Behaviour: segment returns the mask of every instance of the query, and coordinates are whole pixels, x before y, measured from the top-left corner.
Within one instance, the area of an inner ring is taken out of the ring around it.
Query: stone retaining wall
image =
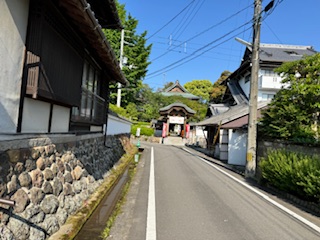
[[[0,239],[34,239],[39,240],[47,238],[55,232],[65,223],[68,216],[75,213],[101,183],[109,170],[121,157],[130,142],[128,136],[108,136],[106,140],[101,134],[90,135],[61,137],[54,139],[45,139],[40,141],[33,139],[23,139],[15,144],[14,140],[10,142],[10,149],[0,152],[0,198],[13,200],[17,203],[13,208],[6,205],[0,205]],[[13,150],[12,146],[20,146]],[[30,146],[30,142],[37,143]]]

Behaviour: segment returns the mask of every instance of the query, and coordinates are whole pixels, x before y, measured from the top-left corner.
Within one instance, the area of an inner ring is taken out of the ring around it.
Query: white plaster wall
[[[90,131],[93,132],[97,132],[101,131],[102,132],[103,131],[103,127],[101,126],[90,126]]]
[[[107,133],[107,135],[112,135],[130,133],[131,131],[131,127],[132,123],[123,119],[119,118],[116,117],[112,115],[108,115]]]
[[[229,139],[228,150],[228,164],[238,165],[245,166],[246,164],[247,141],[247,132],[242,130],[235,130],[229,129],[229,133],[228,135]]]
[[[1,28],[0,35],[0,132],[7,133],[12,133],[16,132],[18,117],[19,101],[20,95],[22,74],[27,27],[29,6],[29,0],[0,0],[0,30]]]
[[[23,113],[22,124],[22,128],[21,132],[26,133],[46,133],[48,132],[48,128],[50,112],[50,104],[45,102],[40,101],[31,99],[32,98],[25,98],[24,103]]]
[[[70,112],[70,108],[54,105],[53,107],[52,116],[51,127],[51,131],[52,133],[63,132],[68,132],[69,130]]]

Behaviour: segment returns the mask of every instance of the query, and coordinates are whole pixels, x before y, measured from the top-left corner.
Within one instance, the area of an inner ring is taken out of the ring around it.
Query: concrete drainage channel
[[[141,152],[145,149],[139,148],[139,153],[134,155],[134,163],[130,163],[126,168],[123,174],[119,178],[118,180],[113,186],[109,193],[105,195],[98,206],[86,222],[74,239],[77,240],[89,240],[101,238],[101,234],[106,227],[106,223],[112,214],[115,207],[118,202],[122,196],[124,187],[130,180],[130,169],[132,169],[136,166],[133,165],[138,162],[141,154]]]
[[[109,193],[105,195],[98,206],[93,213],[86,222],[74,239],[76,240],[97,239],[100,235],[106,226],[106,224],[117,202],[121,196],[122,190],[125,185],[129,179],[129,167],[127,167],[124,173],[113,187]]]

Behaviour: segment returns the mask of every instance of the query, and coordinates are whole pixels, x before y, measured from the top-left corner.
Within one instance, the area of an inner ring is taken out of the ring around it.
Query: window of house
[[[263,95],[262,93],[262,99],[265,100],[269,100],[274,99],[272,98],[276,95],[274,94],[268,94],[264,93]]]
[[[73,108],[73,115],[79,119],[86,122],[94,122],[100,124],[102,124],[103,119],[102,119],[104,107],[104,99],[99,96],[99,92],[101,76],[100,70],[93,65],[86,61],[83,68],[82,83],[81,103],[80,107]]]

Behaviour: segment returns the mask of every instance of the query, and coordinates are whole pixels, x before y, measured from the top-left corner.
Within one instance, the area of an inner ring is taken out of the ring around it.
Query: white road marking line
[[[146,240],[156,240],[156,214],[155,195],[155,183],[154,164],[154,150],[152,146],[151,151],[151,156],[150,171],[149,184],[148,203],[147,217],[146,236]]]
[[[246,183],[240,180],[228,173],[223,170],[212,163],[211,163],[204,159],[198,156],[195,156],[198,158],[209,165],[213,167],[217,170],[224,174],[232,179],[258,195],[264,199],[280,209],[290,215],[294,218],[303,223],[317,232],[320,233],[320,227],[292,211],[284,206],[273,200],[269,197],[263,193],[252,187]],[[184,150],[192,154],[194,154],[192,152],[185,148],[182,149]]]

